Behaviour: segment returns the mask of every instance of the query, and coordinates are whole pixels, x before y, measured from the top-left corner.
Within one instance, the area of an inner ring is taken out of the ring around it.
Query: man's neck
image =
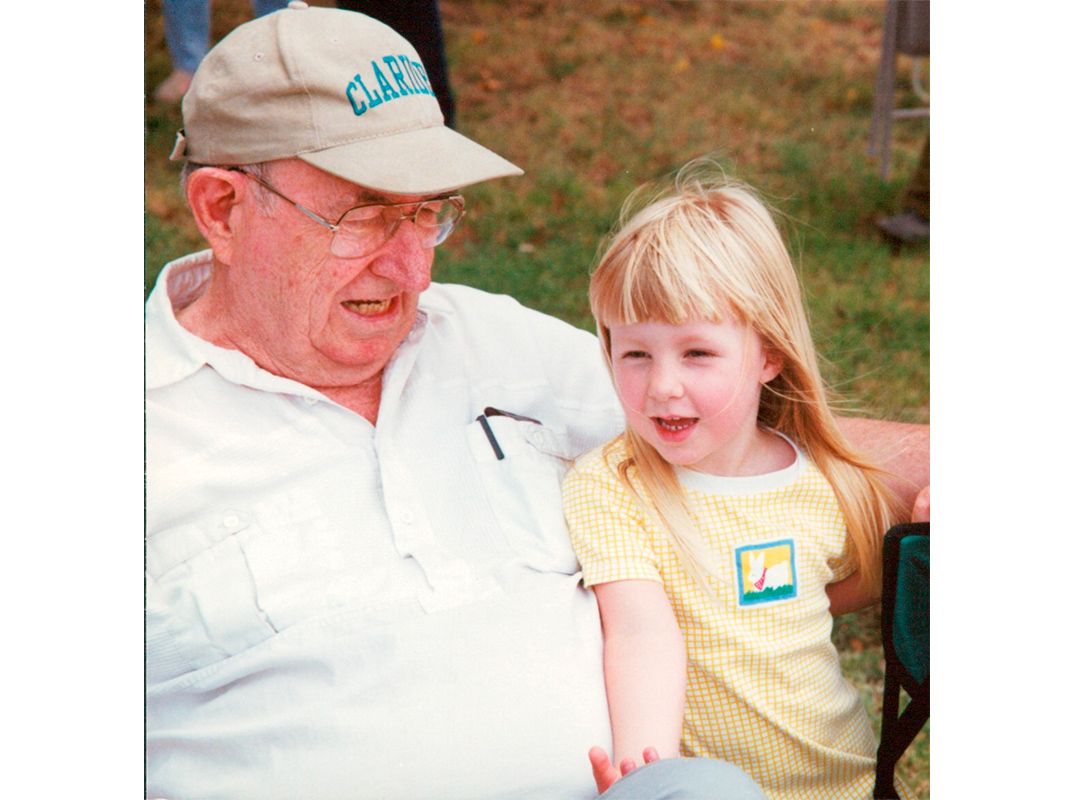
[[[280,366],[229,336],[220,322],[226,316],[212,311],[211,292],[205,292],[188,305],[176,310],[176,318],[183,327],[196,336],[222,348],[240,351],[249,357],[262,369],[273,374],[293,380],[316,389],[340,405],[353,411],[375,425],[377,420],[382,388],[382,370],[368,378],[359,380],[347,385],[317,385],[318,381],[305,379]]]
[[[367,382],[353,386],[321,388],[322,393],[337,403],[353,411],[368,420],[372,425],[376,425],[382,389],[382,373],[378,373],[374,378]]]

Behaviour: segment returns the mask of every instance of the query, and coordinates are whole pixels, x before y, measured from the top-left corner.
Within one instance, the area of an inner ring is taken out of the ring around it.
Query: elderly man
[[[390,29],[364,15],[291,3],[291,7],[240,26],[205,58],[183,103],[184,125],[173,158],[186,158],[185,185],[190,208],[211,249],[168,264],[147,304],[147,772],[149,796],[177,798],[581,798],[595,795],[585,751],[611,741],[603,686],[599,616],[592,595],[583,591],[561,514],[559,481],[569,460],[619,431],[622,421],[593,337],[504,297],[430,282],[434,248],[450,234],[465,209],[459,188],[521,170],[442,125],[442,115],[415,50]],[[754,784],[728,764],[677,759],[640,767],[604,797],[754,797]],[[854,434],[898,436],[901,430],[870,422]]]

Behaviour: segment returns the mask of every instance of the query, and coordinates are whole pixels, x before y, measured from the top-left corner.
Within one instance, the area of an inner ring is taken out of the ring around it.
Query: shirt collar
[[[145,334],[146,338],[146,389],[153,389],[177,382],[189,376],[209,362],[208,355],[201,349],[211,345],[183,328],[175,316],[175,307],[181,308],[193,301],[203,290],[211,273],[212,256],[210,250],[204,250],[170,262],[161,272],[146,304]]]

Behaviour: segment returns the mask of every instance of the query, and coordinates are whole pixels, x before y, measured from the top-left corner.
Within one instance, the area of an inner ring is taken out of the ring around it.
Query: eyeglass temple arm
[[[338,226],[325,219],[300,203],[293,200],[285,195],[269,183],[241,167],[228,167],[228,171],[236,171],[252,179],[271,192],[290,203],[301,212],[310,218],[334,232],[338,230]]]

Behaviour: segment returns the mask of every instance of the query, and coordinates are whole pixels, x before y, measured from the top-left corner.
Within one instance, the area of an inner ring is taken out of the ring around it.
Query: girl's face
[[[779,373],[781,360],[768,354],[755,330],[727,316],[724,322],[692,321],[679,325],[657,322],[609,326],[612,370],[616,387],[630,427],[669,463],[719,475],[753,475],[763,439],[756,425],[761,386]]]

